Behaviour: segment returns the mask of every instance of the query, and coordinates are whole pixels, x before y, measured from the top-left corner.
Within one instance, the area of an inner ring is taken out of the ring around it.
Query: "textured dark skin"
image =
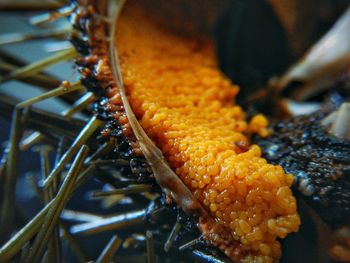
[[[127,134],[120,123],[118,117],[114,117],[116,112],[120,112],[121,117],[124,113],[124,107],[110,104],[106,95],[106,86],[111,86],[107,77],[103,75],[107,72],[100,72],[99,67],[100,60],[108,54],[101,51],[106,45],[103,32],[106,30],[104,22],[90,23],[95,11],[98,11],[93,8],[94,1],[86,0],[82,0],[81,3],[75,2],[71,3],[76,6],[76,11],[69,17],[75,29],[71,36],[71,41],[77,50],[82,55],[76,60],[76,64],[81,74],[81,82],[89,91],[93,92],[98,99],[94,106],[94,113],[101,119],[106,122],[106,126],[100,137],[101,143],[110,141],[113,145],[113,151],[111,158],[125,160],[128,165],[121,165],[120,172],[125,176],[136,180],[141,183],[145,183],[154,182],[152,172],[148,164],[143,155],[134,150],[137,148],[133,134]],[[90,37],[92,31],[94,34],[94,38]]]
[[[310,115],[298,117],[280,122],[273,127],[274,131],[272,135],[268,138],[263,140],[256,138],[258,143],[261,147],[265,158],[270,162],[281,165],[287,172],[295,175],[295,180],[293,190],[305,200],[329,224],[334,226],[350,222],[350,141],[338,138],[328,133],[324,127],[320,125],[320,121],[326,116],[326,113],[317,113]],[[301,181],[304,181],[304,187],[300,187]]]

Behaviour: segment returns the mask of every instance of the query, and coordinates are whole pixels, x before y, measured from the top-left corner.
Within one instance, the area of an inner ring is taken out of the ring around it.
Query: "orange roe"
[[[259,146],[250,144],[249,136],[254,132],[264,137],[268,135],[268,122],[263,115],[256,115],[247,123],[243,109],[233,103],[239,89],[230,82],[219,70],[210,41],[194,39],[173,34],[138,10],[130,9],[123,14],[118,22],[117,33],[117,44],[124,83],[131,107],[146,132],[161,150],[169,164],[217,223],[223,226],[240,244],[245,256],[241,261],[270,262],[277,261],[281,253],[278,238],[284,238],[288,233],[297,231],[300,223],[296,208],[296,201],[290,189],[294,176],[285,173],[282,167],[270,164],[262,157]]]

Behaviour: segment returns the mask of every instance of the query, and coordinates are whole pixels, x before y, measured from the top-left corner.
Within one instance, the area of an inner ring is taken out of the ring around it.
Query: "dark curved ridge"
[[[98,117],[106,122],[105,128],[101,133],[101,141],[111,141],[114,143],[113,158],[123,159],[128,161],[129,165],[124,166],[121,170],[122,174],[133,178],[137,178],[139,182],[148,182],[153,179],[152,172],[146,160],[138,148],[138,144],[132,132],[127,135],[123,126],[115,115],[117,111],[121,113],[121,115],[125,114],[123,106],[116,107],[109,102],[107,95],[108,90],[117,87],[113,77],[107,74],[101,74],[98,70],[101,59],[108,58],[107,50],[108,46],[103,33],[107,31],[107,26],[103,19],[96,18],[96,16],[104,16],[104,10],[98,10],[99,6],[104,6],[100,1],[86,0],[72,2],[76,8],[69,18],[75,30],[71,36],[71,41],[81,56],[76,60],[76,64],[81,75],[81,82],[87,89],[95,94],[99,98],[94,105],[94,112]]]

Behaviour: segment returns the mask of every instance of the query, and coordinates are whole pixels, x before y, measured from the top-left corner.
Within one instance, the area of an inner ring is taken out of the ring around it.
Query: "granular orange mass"
[[[240,249],[245,251],[243,261],[269,262],[276,261],[280,256],[280,245],[276,238],[283,238],[289,233],[298,230],[300,220],[296,210],[296,201],[290,189],[293,181],[293,176],[284,172],[282,167],[270,164],[262,157],[259,146],[250,144],[250,135],[255,132],[261,136],[268,136],[267,119],[262,115],[254,116],[250,122],[246,121],[244,112],[240,106],[234,104],[234,100],[239,90],[218,69],[212,45],[210,41],[197,38],[193,39],[173,33],[155,22],[140,10],[127,9],[118,22],[116,35],[118,52],[124,84],[131,107],[145,131],[161,150],[172,168],[217,223],[221,225],[241,244]]]

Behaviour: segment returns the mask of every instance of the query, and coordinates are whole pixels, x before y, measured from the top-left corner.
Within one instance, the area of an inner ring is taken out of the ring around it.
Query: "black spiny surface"
[[[295,175],[294,191],[308,202],[319,214],[324,220],[332,225],[336,225],[349,222],[350,218],[350,141],[338,138],[328,133],[324,127],[319,122],[325,117],[326,113],[316,113],[311,115],[296,117],[280,122],[273,127],[274,133],[267,139],[261,140],[257,139],[260,146],[266,159],[273,163],[281,165],[287,172]]]

